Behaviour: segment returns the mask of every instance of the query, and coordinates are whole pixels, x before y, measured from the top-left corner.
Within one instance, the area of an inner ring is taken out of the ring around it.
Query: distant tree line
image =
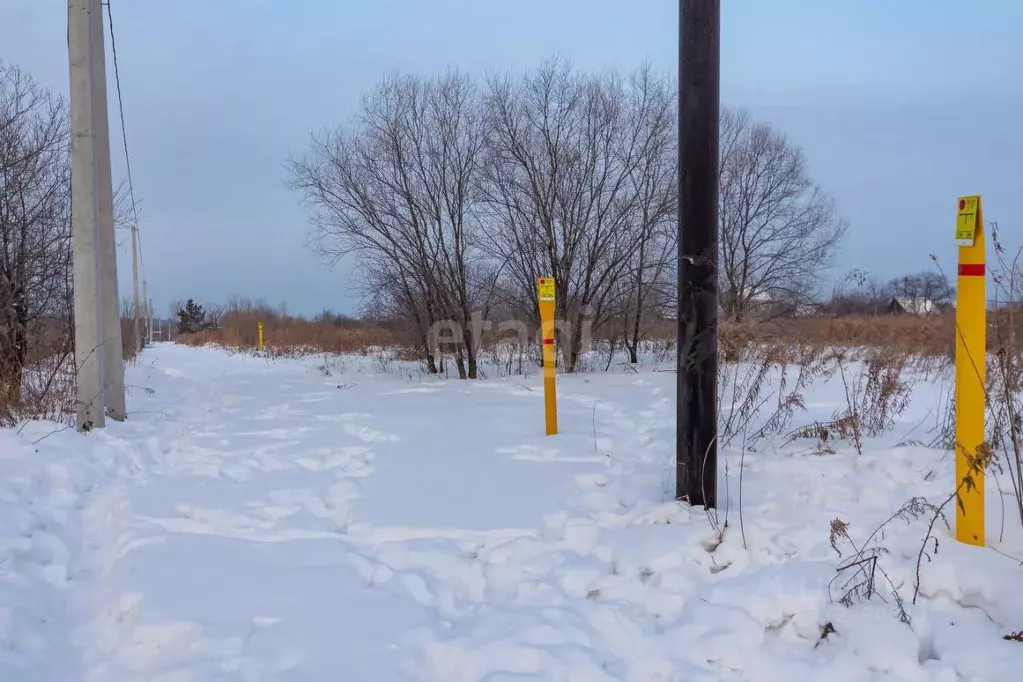
[[[893,303],[902,306],[919,307],[913,313],[937,313],[951,306],[954,301],[954,287],[940,272],[926,271],[882,281],[855,270],[841,286],[837,287],[827,302],[822,306],[823,312],[834,315],[878,315],[890,312]]]
[[[347,123],[313,136],[308,151],[290,160],[290,183],[312,210],[311,248],[331,264],[353,255],[373,308],[402,319],[431,371],[438,370],[430,330],[450,320],[458,336],[450,349],[461,377],[477,377],[477,352],[472,331],[481,319],[517,319],[538,326],[536,278],[553,275],[557,283],[557,316],[564,324],[559,346],[566,371],[577,368],[586,328],[622,339],[632,354],[651,326],[673,307],[676,295],[677,91],[674,81],[646,67],[627,73],[583,73],[554,60],[520,76],[496,75],[479,81],[456,71],[432,78],[404,75],[389,77],[364,96],[357,114]],[[721,120],[720,281],[724,313],[742,320],[761,299],[807,301],[815,296],[846,227],[831,198],[810,178],[803,151],[780,132],[740,111],[726,110]]]

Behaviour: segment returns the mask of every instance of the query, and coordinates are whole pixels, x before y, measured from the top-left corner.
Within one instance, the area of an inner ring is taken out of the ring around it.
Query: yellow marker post
[[[541,323],[543,371],[546,435],[555,435],[557,431],[555,335],[554,319],[555,315],[555,280],[550,277],[540,277],[538,281],[538,290],[539,308]]]
[[[986,287],[986,260],[981,200],[981,196],[967,196],[959,198],[955,243],[959,245],[956,312],[956,382],[955,407],[956,487],[960,486],[968,475],[973,483],[962,485],[960,492],[961,504],[956,505],[956,537],[959,542],[983,546],[985,542],[984,468],[972,466],[985,439]]]
[[[262,352],[264,345],[264,326],[262,322],[258,322],[258,350]]]

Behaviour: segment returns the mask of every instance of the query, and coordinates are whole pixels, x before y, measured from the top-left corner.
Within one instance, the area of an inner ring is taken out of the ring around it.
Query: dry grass
[[[253,350],[257,348],[259,335],[258,325],[263,322],[264,348],[270,356],[312,353],[365,353],[373,348],[402,346],[400,335],[380,325],[356,321],[315,321],[279,313],[269,309],[232,309],[222,314],[217,327],[178,337],[177,342],[192,346],[212,344],[239,350]]]
[[[28,348],[25,368],[20,378],[0,377],[0,418],[0,426],[12,426],[22,421],[45,419],[69,424],[73,419],[77,400],[74,376],[74,351],[73,330],[67,320],[52,319],[33,325],[29,330]],[[126,363],[135,363],[140,355],[133,342],[135,321],[122,317],[121,323],[123,356]],[[16,385],[16,390],[9,392],[9,388]]]
[[[954,350],[954,315],[929,317],[897,316],[810,317],[736,323],[722,321],[719,332],[722,356],[727,361],[738,361],[752,351],[756,356],[769,355],[772,362],[794,362],[793,354],[805,355],[808,349],[884,349],[906,353],[925,358],[952,359]],[[364,353],[374,348],[387,347],[411,350],[411,345],[396,326],[351,319],[339,321],[318,321],[282,314],[266,307],[257,306],[223,312],[217,328],[179,337],[178,342],[193,346],[213,344],[240,350],[254,350],[258,341],[258,322],[264,322],[264,346],[272,353]],[[992,313],[989,317],[989,327],[1002,329],[1001,333],[988,333],[989,344],[995,351],[999,340],[1006,338],[1004,314]],[[675,335],[675,324],[666,322],[655,326],[650,332],[651,340],[672,341]],[[1020,328],[1016,337],[1023,340],[1023,315],[1017,315],[1012,326]],[[492,345],[484,338],[484,348]]]
[[[951,357],[954,347],[954,334],[955,322],[953,316],[918,317],[912,316],[854,316],[850,317],[813,317],[782,319],[767,322],[747,323],[737,326],[751,328],[749,334],[761,343],[776,344],[810,345],[819,348],[840,348],[883,349],[908,352],[927,357]]]
[[[864,316],[860,317],[820,317],[790,318],[753,322],[721,322],[720,331],[725,357],[734,357],[753,345],[765,345],[779,350],[786,347],[813,346],[819,348],[889,348],[907,351],[922,356],[951,357],[954,345],[954,316],[921,317],[907,316]],[[255,349],[258,339],[258,323],[263,321],[265,344],[283,348],[311,348],[318,352],[356,352],[374,347],[404,345],[402,335],[390,326],[358,320],[346,320],[340,323],[317,321],[278,313],[270,309],[229,311],[224,313],[217,328],[180,337],[179,342],[189,345],[215,344],[237,349]],[[669,340],[675,337],[675,324],[666,322],[653,327],[649,338],[656,340]],[[1000,325],[999,314],[991,313],[989,324],[993,327]],[[1017,316],[1020,329],[1019,337],[1023,340],[1023,316]],[[998,335],[988,334],[993,345]]]
[[[757,349],[757,355],[764,353],[785,355],[793,352],[804,353],[806,348],[821,350],[834,349],[882,349],[907,353],[923,358],[950,359],[954,356],[955,315],[921,317],[906,315],[886,315],[882,316],[849,316],[837,317],[825,316],[778,318],[772,320],[740,322],[722,321],[719,327],[719,348],[724,361],[738,361],[752,349]],[[674,339],[676,332],[674,323],[666,322],[652,328],[651,337],[662,340]],[[999,313],[990,313],[989,327],[1006,327]],[[1016,325],[1023,333],[1023,315],[1017,315]],[[996,346],[996,334],[988,333],[989,345]]]

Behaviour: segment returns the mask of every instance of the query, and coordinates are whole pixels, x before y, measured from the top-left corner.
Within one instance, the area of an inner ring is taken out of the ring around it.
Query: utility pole
[[[90,13],[95,3],[91,0],[68,0],[68,39],[70,75],[71,151],[71,173],[76,383],[77,387],[77,423],[80,430],[103,427],[105,423],[104,354],[102,346],[102,306],[100,264],[99,212],[94,100],[92,95],[95,45]]]
[[[719,150],[720,0],[680,0],[679,61],[679,104],[678,283],[676,498],[709,508],[717,507],[717,322],[718,300],[717,266],[718,234],[717,218]]]
[[[152,312],[152,303],[148,296],[148,291],[147,280],[143,279],[142,285],[143,289],[143,299],[145,308],[144,312],[145,322],[145,337],[147,340],[147,345],[152,345],[153,341]]]
[[[131,230],[132,268],[133,284],[134,342],[134,348],[136,353],[142,349],[142,337],[141,316],[139,292],[138,263],[138,231],[137,224],[133,224]]]
[[[119,422],[126,418],[124,375],[124,358],[122,340],[114,215],[108,108],[108,95],[105,71],[105,45],[102,0],[89,0],[89,13],[93,34],[93,72],[94,129],[97,164],[100,261],[100,279],[103,302],[101,307],[104,351],[104,379],[107,416]]]

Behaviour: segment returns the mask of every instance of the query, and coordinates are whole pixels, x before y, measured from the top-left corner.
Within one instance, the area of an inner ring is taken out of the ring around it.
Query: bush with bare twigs
[[[72,309],[71,278],[70,183],[68,114],[65,100],[36,83],[27,73],[12,65],[0,62],[0,423],[10,424],[27,415],[54,415],[65,410],[69,393],[68,367],[72,352],[70,322]]]
[[[10,425],[22,420],[44,418],[66,422],[74,412],[75,400],[71,212],[70,202],[69,113],[64,99],[43,87],[19,67],[0,61],[0,425]],[[125,359],[134,359],[137,349],[132,323],[121,322]],[[123,202],[115,198],[115,218],[119,223],[124,213]]]

